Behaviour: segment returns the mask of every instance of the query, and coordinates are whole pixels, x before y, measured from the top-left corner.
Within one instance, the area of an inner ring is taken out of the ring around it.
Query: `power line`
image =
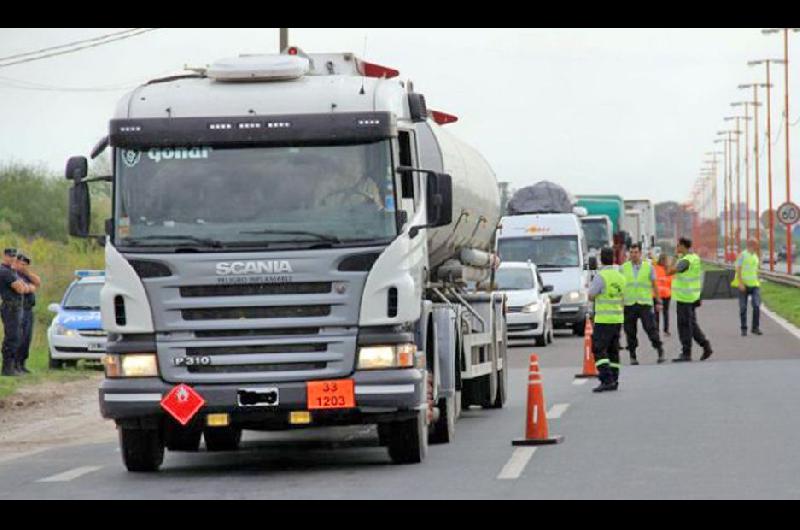
[[[85,49],[97,47],[106,44],[138,36],[161,28],[146,28],[137,32],[129,33],[98,42],[91,43],[67,49],[33,57],[24,58],[0,64],[0,68],[39,60],[72,53]]]
[[[4,62],[10,60],[32,55],[37,55],[41,53],[63,48],[66,48],[90,42],[94,42],[117,36],[124,34],[135,32],[144,28],[134,28],[112,33],[99,36],[93,38],[74,41],[68,43],[47,47],[32,51],[20,53],[0,58],[0,62]]]

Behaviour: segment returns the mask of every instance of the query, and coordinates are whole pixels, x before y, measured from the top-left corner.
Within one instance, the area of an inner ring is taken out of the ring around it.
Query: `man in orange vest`
[[[658,294],[662,303],[662,312],[655,312],[656,328],[660,327],[660,313],[663,313],[664,321],[663,331],[666,336],[670,336],[669,327],[669,310],[671,299],[672,276],[667,275],[666,271],[671,264],[670,259],[666,254],[662,253],[658,258],[658,262],[654,265]]]

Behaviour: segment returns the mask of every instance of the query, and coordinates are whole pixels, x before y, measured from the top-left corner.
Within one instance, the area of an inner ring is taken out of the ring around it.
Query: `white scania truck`
[[[497,265],[495,233],[500,213],[496,178],[483,157],[439,127],[455,118],[426,108],[425,99],[397,77],[398,71],[360,60],[351,54],[309,54],[293,47],[280,54],[242,56],[138,87],[120,101],[107,136],[91,155],[112,148],[113,215],[106,223],[106,282],[101,295],[102,324],[109,335],[105,378],[99,392],[101,413],[117,423],[124,464],[132,471],[153,471],[161,466],[165,449],[195,451],[204,437],[207,451],[237,449],[243,430],[273,430],[330,425],[375,424],[393,463],[414,463],[423,460],[429,442],[450,442],[461,406],[502,407],[507,389],[505,299],[499,292],[471,292],[465,285],[489,279]],[[87,237],[90,210],[85,157],[72,157],[67,164],[67,177],[75,182],[70,193],[70,233]]]

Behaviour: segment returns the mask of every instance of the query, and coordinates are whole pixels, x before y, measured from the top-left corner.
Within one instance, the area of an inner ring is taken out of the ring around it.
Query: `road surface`
[[[593,379],[579,386],[573,377],[581,365],[581,339],[562,334],[549,348],[517,347],[511,351],[510,393],[507,407],[501,410],[471,409],[458,422],[455,442],[445,446],[431,446],[427,460],[421,465],[391,466],[384,448],[378,447],[373,428],[344,428],[276,434],[246,433],[241,451],[233,453],[167,453],[162,471],[156,474],[131,474],[124,471],[110,423],[105,441],[74,444],[0,459],[0,498],[117,499],[140,498],[376,499],[409,498],[429,499],[634,498],[800,498],[800,461],[796,457],[800,439],[800,424],[797,420],[797,379],[800,374],[800,338],[769,317],[763,319],[764,336],[739,338],[736,301],[707,301],[700,311],[701,322],[714,345],[714,357],[702,363],[655,365],[656,354],[647,347],[639,348],[640,367],[624,366],[619,393],[592,394]],[[563,444],[535,448],[512,448],[510,441],[523,433],[527,358],[534,350],[541,355],[551,433],[565,435]],[[676,356],[679,349],[676,334],[666,340],[668,357]]]

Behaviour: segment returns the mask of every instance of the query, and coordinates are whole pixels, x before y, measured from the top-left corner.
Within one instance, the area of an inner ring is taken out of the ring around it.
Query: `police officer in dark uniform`
[[[16,367],[17,371],[27,374],[31,372],[24,366],[29,356],[30,345],[32,340],[34,320],[33,308],[36,303],[36,296],[34,291],[23,295],[23,307],[21,325],[21,340],[16,361]],[[16,269],[18,276],[28,285],[32,285],[39,289],[41,282],[40,277],[30,270],[30,265],[31,261],[29,257],[21,253],[17,254]]]
[[[0,375],[7,376],[15,376],[23,373],[16,369],[16,362],[21,336],[22,304],[22,295],[35,292],[36,288],[32,285],[27,285],[19,277],[14,269],[14,265],[16,260],[17,250],[13,248],[6,248],[3,253],[0,268],[0,299],[2,303],[0,307],[0,313],[4,330],[4,336],[2,344],[2,369]]]

